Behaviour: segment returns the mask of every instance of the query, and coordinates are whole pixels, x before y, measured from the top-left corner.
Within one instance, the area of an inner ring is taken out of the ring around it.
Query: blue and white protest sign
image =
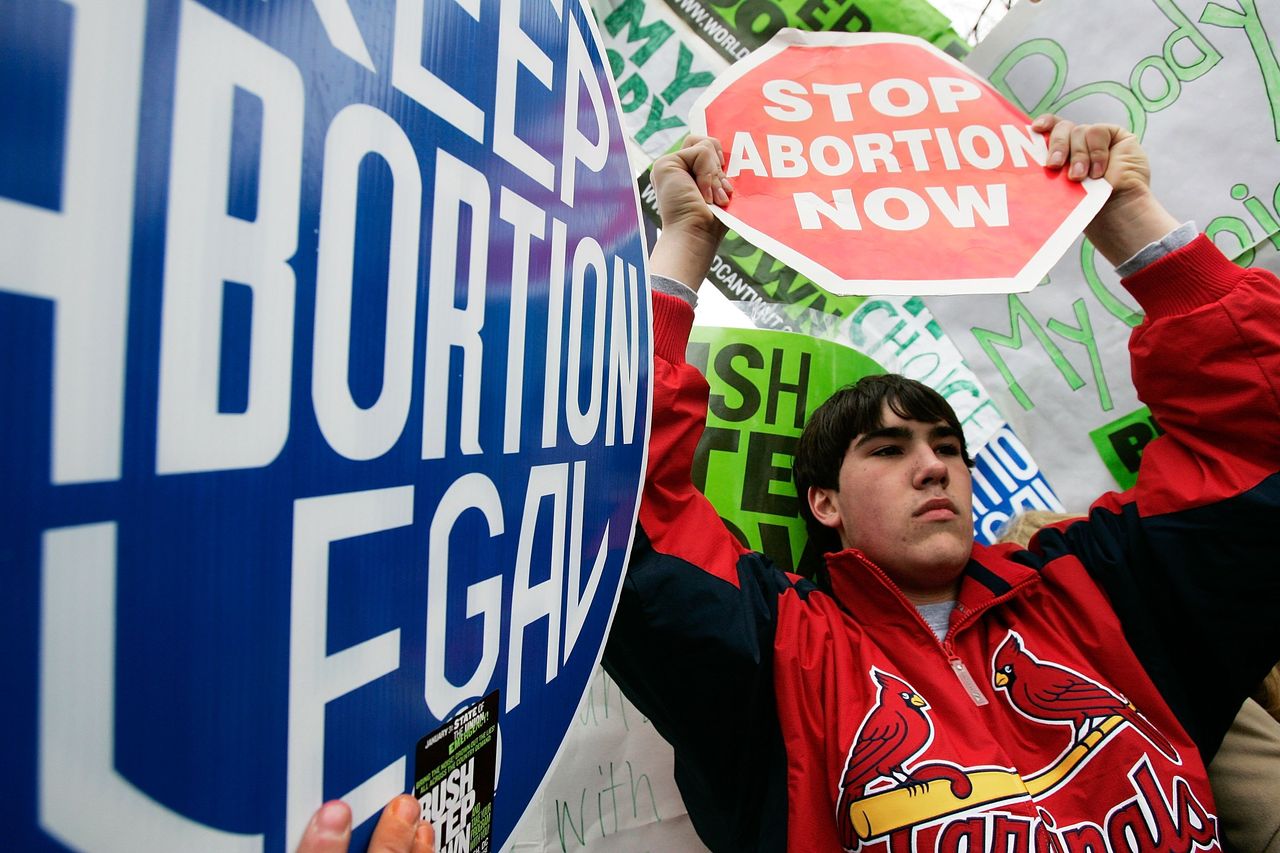
[[[610,81],[589,13],[573,0],[0,0],[0,644],[5,662],[0,769],[5,847],[27,851],[292,851],[312,811],[327,798],[351,803],[361,850],[381,804],[414,786],[414,751],[422,738],[496,690],[498,751],[491,842],[499,849],[544,778],[599,658],[631,539],[647,446],[652,335],[638,206]]]

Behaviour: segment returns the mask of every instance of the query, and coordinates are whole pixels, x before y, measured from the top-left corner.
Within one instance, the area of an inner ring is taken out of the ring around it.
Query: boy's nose
[[[920,461],[915,473],[915,487],[920,488],[936,484],[940,484],[945,487],[949,480],[949,470],[944,460],[940,457],[930,448],[920,452]]]

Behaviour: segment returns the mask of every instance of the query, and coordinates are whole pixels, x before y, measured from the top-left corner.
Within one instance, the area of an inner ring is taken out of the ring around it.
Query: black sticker
[[[437,853],[489,853],[496,769],[499,692],[495,691],[478,702],[462,710],[437,730],[421,739],[415,751],[415,794],[421,806],[423,819],[432,822],[435,828]]]

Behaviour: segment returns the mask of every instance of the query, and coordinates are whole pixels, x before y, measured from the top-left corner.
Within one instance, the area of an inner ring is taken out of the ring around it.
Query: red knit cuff
[[[1217,301],[1231,291],[1243,271],[1224,256],[1206,235],[1201,234],[1189,244],[1157,260],[1120,282],[1139,302],[1151,320],[1184,314]]]
[[[654,292],[652,296],[654,339],[654,354],[672,364],[683,364],[689,337],[694,318],[693,308],[681,298],[672,295]]]

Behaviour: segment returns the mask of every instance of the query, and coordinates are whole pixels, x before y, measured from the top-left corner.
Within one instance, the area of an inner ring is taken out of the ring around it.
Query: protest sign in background
[[[1078,121],[1111,121],[1137,132],[1152,160],[1153,189],[1176,218],[1195,221],[1235,262],[1276,266],[1280,229],[1280,64],[1269,34],[1280,28],[1276,7],[1245,0],[1220,3],[1201,0],[1143,0],[1131,3],[1047,2],[1016,7],[968,59],[970,65],[1032,114],[1053,110]],[[1126,340],[1143,316],[1108,264],[1082,240],[1049,272],[1048,283],[1025,295],[930,300],[929,305],[997,401],[1000,409],[1036,456],[1065,505],[1078,512],[1102,491],[1132,484],[1143,445],[1158,433],[1130,382]]]
[[[893,369],[889,353],[900,357],[897,363],[947,395],[960,410],[966,399],[953,391],[964,387],[974,416],[966,419],[966,434],[972,447],[980,448],[1004,426],[1002,415],[919,298],[883,296],[861,311],[862,297],[835,297],[816,287],[811,280],[731,232],[723,243],[708,280],[760,327],[828,335],[840,319],[858,312],[843,338]],[[688,133],[688,108],[728,64],[724,58],[738,58],[752,37],[737,15],[721,30],[722,10],[684,0],[593,0],[593,7],[602,24],[610,62],[623,90],[624,120],[635,141],[632,152],[639,155],[637,172]],[[941,46],[958,44],[953,35],[940,34],[932,9],[890,19],[881,17],[881,9],[862,2],[843,5],[840,19],[860,20],[862,10],[875,29],[891,29],[923,37]],[[754,18],[753,23],[777,20],[774,30],[756,36],[761,44],[782,23],[777,14]],[[650,188],[641,180],[647,211],[652,214]],[[722,49],[720,58],[706,50],[708,42]],[[886,4],[907,13],[909,3]],[[790,24],[808,29],[808,22],[788,20]]]
[[[563,751],[542,791],[540,809],[530,811],[510,839],[509,853],[596,851],[604,853],[695,853],[706,849],[696,835],[674,781],[674,755],[671,748],[603,670],[598,668],[569,732]],[[690,706],[689,713],[698,713],[698,709]]]
[[[968,49],[949,26],[947,18],[923,0],[733,0],[710,2],[699,0],[592,0],[592,7],[601,25],[609,63],[618,82],[625,125],[640,153],[639,159],[654,160],[688,132],[687,118],[694,99],[733,61],[768,41],[778,29],[789,26],[805,30],[847,32],[896,32],[919,36],[959,56]]]
[[[885,372],[875,361],[846,346],[800,334],[783,332],[695,326],[687,357],[707,378],[710,385],[707,425],[694,456],[693,481],[713,503],[732,532],[748,547],[769,554],[783,570],[796,571],[801,564],[808,540],[792,477],[794,447],[809,415],[837,389],[864,376]],[[811,553],[804,561],[810,569],[819,564],[821,554]]]
[[[0,763],[6,844],[20,850],[291,851],[312,811],[326,798],[346,798],[360,823],[414,783],[414,745],[458,709],[497,691],[499,747],[492,841],[499,848],[543,779],[597,663],[630,541],[646,447],[651,339],[638,203],[604,57],[581,4],[401,1],[395,4],[4,0],[0,11],[0,383],[1,646],[6,661]]]
[[[789,27],[808,31],[841,33],[884,32],[917,35],[956,56],[963,56],[969,47],[955,33],[947,16],[923,0],[664,0],[695,31],[730,61],[740,59],[769,41],[779,30]]]
[[[723,75],[695,101],[691,122],[695,131],[720,138],[726,150],[725,173],[737,189],[727,208],[715,208],[721,219],[756,244],[837,294],[914,294],[1023,291],[1031,289],[1105,200],[1110,188],[1102,181],[1070,182],[1063,173],[1044,170],[1047,142],[1015,107],[950,57],[920,39],[890,34],[818,34],[786,29]]]
[[[609,65],[618,85],[623,124],[638,154],[637,172],[678,142],[689,132],[687,117],[694,100],[728,65],[697,37],[662,2],[639,0],[592,0],[592,7],[600,24]]]

